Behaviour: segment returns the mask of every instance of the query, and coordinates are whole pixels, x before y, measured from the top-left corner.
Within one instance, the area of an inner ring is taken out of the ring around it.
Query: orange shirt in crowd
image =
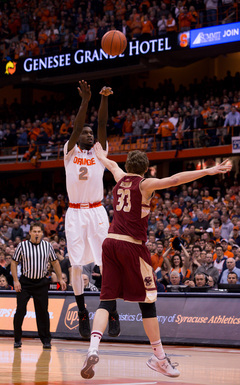
[[[4,207],[8,208],[10,205],[10,203],[8,202],[4,203],[1,203],[0,205],[0,209],[2,209]]]
[[[132,126],[133,122],[132,118],[131,120],[126,119],[123,124],[122,129],[122,133],[131,133],[133,131],[133,127]]]
[[[142,32],[141,32],[142,34],[146,33],[151,34],[154,28],[150,20],[145,20],[147,21],[143,21],[141,24],[142,28]]]
[[[38,41],[39,45],[44,45],[48,39],[48,37],[45,32],[39,32],[38,37]]]
[[[29,207],[30,206],[26,206],[24,209],[24,211],[29,213],[29,217],[32,218],[32,212],[33,206]]]
[[[162,122],[158,128],[157,134],[163,135],[161,136],[163,137],[170,137],[172,134],[173,129],[174,131],[174,125],[169,121],[167,122]]]
[[[179,21],[179,28],[181,32],[182,28],[186,27],[190,28],[191,25],[192,15],[189,11],[186,15],[184,12],[181,12],[179,15],[178,19]]]
[[[36,141],[38,136],[40,132],[40,128],[39,127],[36,127],[32,128],[28,134],[30,140],[32,140]]]
[[[175,21],[175,19],[173,18],[168,18],[166,22],[166,28],[167,32],[177,31],[177,27]]]
[[[224,252],[224,256],[228,258],[234,258],[234,255],[231,251],[227,250]],[[217,254],[215,252],[213,256],[213,260],[214,262],[217,258]]]
[[[69,125],[68,123],[68,125],[65,123],[63,123],[60,128],[60,132],[59,130],[60,135],[66,135],[68,133]]]
[[[208,107],[207,109],[203,109],[201,112],[202,118],[203,116],[204,125],[207,126],[207,119],[210,113],[211,113],[211,109]]]
[[[54,231],[55,232],[57,228],[58,224],[58,222],[53,222],[55,223],[48,222],[45,226],[45,231],[47,235],[47,236],[51,236],[52,235],[52,231]]]
[[[45,122],[41,124],[42,128],[43,126],[46,133],[47,133],[48,137],[51,137],[53,134],[53,127],[52,123],[46,122]]]
[[[113,11],[114,9],[114,2],[116,1],[112,0],[107,0],[105,1],[104,12],[109,11]]]
[[[152,266],[154,270],[154,271],[159,267],[161,267],[163,262],[163,258],[162,255],[160,256],[156,253],[151,256]]]
[[[177,215],[178,218],[180,218],[182,214],[182,210],[180,208],[176,208],[171,210],[173,214]]]
[[[170,225],[168,225],[165,227],[171,231],[173,229],[179,230],[180,229],[180,225],[178,224],[173,225],[173,226],[169,224]]]

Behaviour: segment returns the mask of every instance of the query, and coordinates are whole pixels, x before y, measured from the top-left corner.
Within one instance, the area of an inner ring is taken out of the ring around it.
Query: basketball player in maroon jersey
[[[117,298],[121,298],[126,301],[139,302],[140,309],[142,314],[143,324],[146,334],[150,342],[154,353],[147,363],[150,368],[167,376],[176,377],[181,374],[176,368],[176,364],[172,364],[170,360],[165,353],[161,342],[159,326],[156,314],[155,302],[157,298],[157,291],[153,274],[150,254],[145,244],[147,239],[148,216],[150,209],[150,201],[154,191],[184,184],[205,176],[231,171],[231,163],[226,160],[221,164],[208,169],[183,172],[164,179],[153,178],[143,179],[144,175],[148,169],[149,163],[147,156],[144,152],[136,151],[129,152],[125,166],[127,174],[115,162],[108,159],[100,144],[96,143],[95,148],[97,157],[113,175],[117,183],[113,190],[113,199],[114,213],[113,220],[110,226],[108,236],[103,243],[103,272],[101,293],[100,297],[101,301],[94,318],[91,336],[90,347],[81,372],[82,378],[92,378],[94,374],[93,366],[99,361],[98,346],[108,322],[108,315],[115,303]]]

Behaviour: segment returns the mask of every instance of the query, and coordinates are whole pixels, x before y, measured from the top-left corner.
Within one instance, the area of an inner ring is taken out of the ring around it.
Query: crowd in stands
[[[123,32],[128,39],[148,39],[154,36],[161,36],[178,31],[185,31],[196,28],[237,21],[239,20],[239,2],[234,0],[166,0],[162,1],[152,0],[90,0],[86,1],[76,0],[21,0],[15,1],[11,0],[0,2],[0,55],[7,60],[16,60],[21,57],[57,53],[61,51],[83,47],[90,48],[99,47],[103,34],[112,29],[117,29]]]
[[[155,273],[159,292],[164,292],[172,288],[184,288],[188,290],[195,290],[202,287],[212,290],[218,289],[218,285],[225,284],[240,284],[240,190],[239,177],[234,170],[228,175],[216,177],[215,181],[207,178],[174,188],[156,192],[151,201],[151,210],[149,218],[147,246],[151,254],[153,269]],[[71,290],[71,269],[65,235],[65,215],[68,205],[67,198],[62,194],[49,196],[46,191],[41,197],[29,192],[9,201],[3,196],[0,205],[0,287],[12,289],[13,284],[10,269],[11,258],[17,245],[20,241],[28,238],[31,221],[39,221],[44,225],[45,231],[44,235],[52,244],[61,265],[64,276],[68,285],[68,290]],[[96,291],[101,289],[101,276],[99,268],[92,263],[84,267],[85,281],[86,290]],[[111,223],[113,215],[113,207],[112,184],[104,190],[103,204],[108,214]],[[48,277],[52,285],[56,284],[56,276],[49,262]]]
[[[231,136],[239,136],[240,118],[240,75],[238,71],[233,77],[229,70],[223,80],[205,78],[200,82],[194,81],[188,88],[181,86],[176,91],[171,79],[166,80],[163,84],[159,84],[157,89],[150,88],[145,85],[133,91],[129,90],[129,95],[120,100],[121,108],[118,100],[113,100],[114,106],[110,105],[108,128],[108,135],[109,139],[116,137],[121,138],[121,144],[131,143],[135,144],[142,137],[145,141],[145,151],[192,148],[222,145],[231,143]],[[19,146],[18,153],[23,155],[23,159],[28,160],[34,156],[39,158],[47,149],[58,154],[59,146],[63,149],[63,144],[68,140],[72,131],[75,117],[78,109],[79,100],[75,101],[65,99],[61,102],[53,99],[34,104],[30,111],[15,100],[9,107],[5,101],[0,107],[1,116],[0,125],[0,147],[1,155],[11,155],[13,149]],[[97,114],[96,104],[90,106],[86,121],[93,130],[95,136],[97,131]],[[117,89],[120,95],[122,90]]]

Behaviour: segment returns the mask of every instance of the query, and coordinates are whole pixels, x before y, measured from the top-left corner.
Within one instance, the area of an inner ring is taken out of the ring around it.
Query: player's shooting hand
[[[103,150],[103,149],[100,143],[98,142],[96,142],[96,144],[94,146],[95,151],[98,159],[101,160],[107,157],[107,152]]]
[[[232,167],[232,164],[230,160],[228,159],[227,159],[220,164],[215,166],[208,169],[208,175],[214,175],[220,173],[225,173],[231,171]]]
[[[112,88],[104,86],[99,93],[104,96],[108,96],[112,94],[113,94]]]
[[[82,80],[83,81],[79,81],[79,83],[78,92],[82,99],[87,101],[88,102],[91,98],[91,92],[90,85],[88,85],[86,81]]]

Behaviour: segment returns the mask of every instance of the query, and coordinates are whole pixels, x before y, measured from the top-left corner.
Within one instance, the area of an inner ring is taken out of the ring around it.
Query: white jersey
[[[71,203],[93,203],[102,201],[103,197],[103,175],[105,167],[98,159],[95,152],[94,147],[92,147],[89,151],[80,149],[76,144],[71,151],[68,152],[68,140],[64,146],[64,163],[66,175],[66,185],[69,201]]]

